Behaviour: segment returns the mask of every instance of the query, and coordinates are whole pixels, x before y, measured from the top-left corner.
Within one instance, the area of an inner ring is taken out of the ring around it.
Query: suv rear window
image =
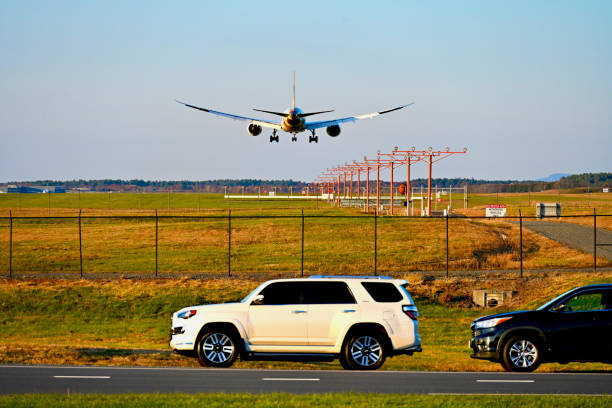
[[[397,302],[403,300],[403,297],[397,288],[393,283],[381,282],[361,282],[362,285],[373,299],[377,302],[382,302],[386,303],[391,302]]]

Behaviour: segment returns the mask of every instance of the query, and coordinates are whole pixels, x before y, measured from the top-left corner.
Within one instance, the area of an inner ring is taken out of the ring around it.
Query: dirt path
[[[550,221],[523,221],[523,226],[548,238],[562,243],[571,248],[578,249],[589,253],[593,253],[593,228],[580,225],[562,222]],[[612,232],[599,228],[597,230],[597,244],[612,244]],[[612,260],[612,246],[597,246],[597,256]]]

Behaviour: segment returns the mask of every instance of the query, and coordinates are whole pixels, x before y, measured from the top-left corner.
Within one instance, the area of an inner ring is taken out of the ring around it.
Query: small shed
[[[538,218],[549,217],[561,217],[561,203],[536,203],[536,215]]]

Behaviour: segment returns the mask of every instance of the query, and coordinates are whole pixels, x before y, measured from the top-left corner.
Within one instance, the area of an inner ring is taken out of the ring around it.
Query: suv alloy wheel
[[[237,345],[231,334],[221,329],[216,330],[212,330],[204,334],[200,339],[197,345],[197,354],[200,365],[207,367],[230,367],[236,359],[238,355]]]
[[[386,358],[386,355],[382,340],[378,334],[364,333],[359,333],[351,336],[344,346],[340,358],[340,362],[345,369],[360,370],[375,370],[383,364]]]
[[[541,364],[541,350],[538,341],[526,335],[515,335],[506,341],[503,348],[503,353],[501,361],[502,365],[507,371],[522,372],[532,372]]]

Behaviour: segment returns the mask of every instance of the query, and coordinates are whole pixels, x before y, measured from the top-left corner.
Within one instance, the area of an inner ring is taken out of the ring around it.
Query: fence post
[[[302,227],[301,232],[301,275],[303,278],[304,274],[304,223],[304,210],[302,207],[301,214]]]
[[[523,277],[523,237],[522,218],[522,214],[520,208],[519,210],[519,219],[520,239],[520,274],[521,280]]]
[[[449,219],[448,213],[447,211],[446,218],[446,276],[448,279],[449,275],[449,223],[448,225]]]
[[[79,245],[80,265],[80,277],[83,278],[83,267],[82,246],[82,238],[81,217],[81,208],[79,211],[78,221],[79,237]]]
[[[156,208],[155,213],[155,277],[159,276],[158,275],[158,211]]]
[[[377,208],[374,214],[374,275],[377,276],[377,216],[378,208]]]
[[[232,277],[231,276],[231,209],[228,209],[228,276]]]
[[[596,214],[596,210],[594,207],[593,212],[593,235],[594,239],[593,244],[593,251],[594,255],[593,262],[593,271],[596,272],[597,270],[596,257],[597,259],[597,231],[596,224],[597,226],[596,219],[597,215]]]
[[[12,278],[12,264],[13,244],[13,222],[12,211],[9,210],[10,227],[9,228],[9,277]]]

